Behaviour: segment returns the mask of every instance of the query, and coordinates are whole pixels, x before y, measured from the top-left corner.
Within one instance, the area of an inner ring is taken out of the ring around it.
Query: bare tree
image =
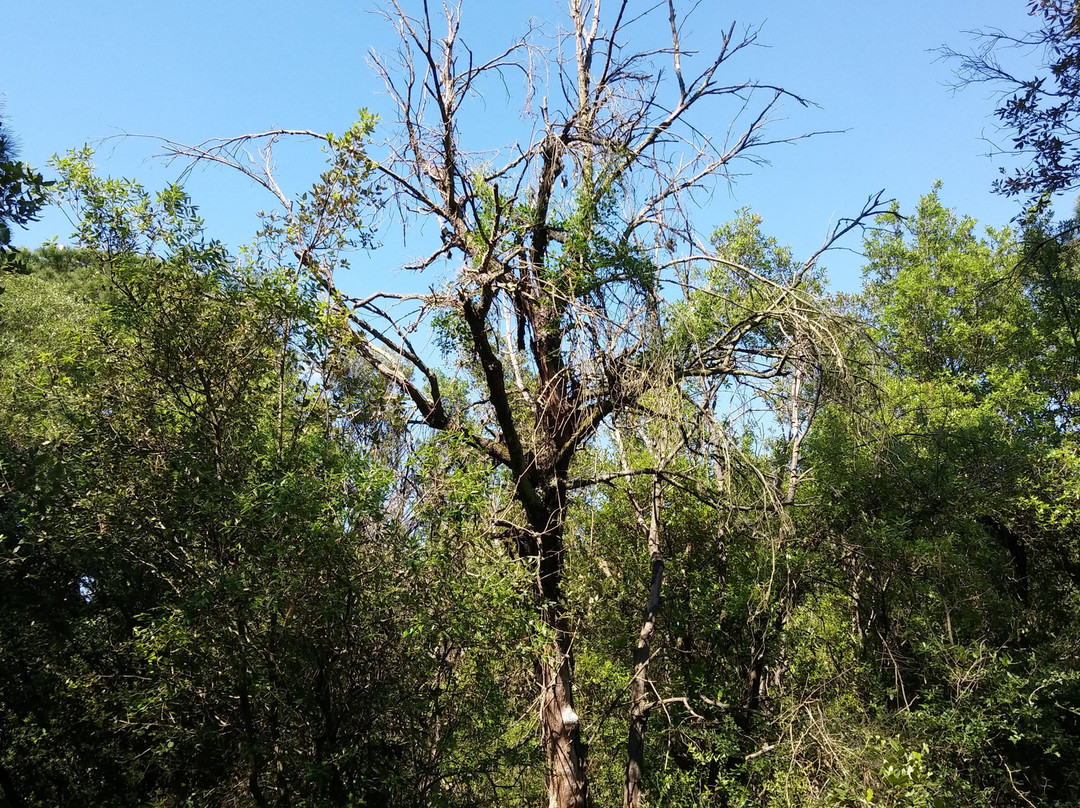
[[[640,7],[627,1],[568,0],[566,26],[553,34],[537,27],[491,57],[477,57],[461,38],[461,9],[453,5],[434,15],[424,0],[415,14],[393,0],[384,15],[401,37],[396,55],[371,54],[397,112],[383,152],[370,142],[371,120],[328,142],[335,160],[305,204],[293,203],[276,184],[266,149],[283,131],[188,146],[166,144],[173,156],[226,163],[253,176],[278,198],[286,214],[282,231],[302,268],[317,277],[334,307],[352,324],[350,345],[410,398],[424,426],[456,433],[511,476],[524,521],[513,529],[516,555],[535,566],[535,606],[552,640],[535,662],[547,791],[552,808],[577,808],[590,804],[585,749],[574,694],[575,645],[564,596],[565,525],[570,497],[592,481],[572,480],[571,463],[605,423],[638,405],[651,391],[699,380],[771,380],[815,361],[816,353],[829,350],[827,327],[803,286],[821,252],[783,277],[763,277],[702,245],[690,220],[694,194],[730,177],[737,159],[758,160],[761,147],[801,137],[771,137],[765,128],[782,102],[807,103],[779,86],[729,78],[732,59],[755,42],[756,31],[727,27],[710,59],[685,49],[675,0]],[[344,294],[335,277],[338,251],[358,232],[359,216],[374,195],[409,222],[435,222],[440,240],[412,269],[450,268],[445,283],[422,294],[377,293],[360,300]],[[658,612],[663,563],[656,541],[664,489],[658,476],[650,501],[640,507],[655,572],[635,661],[626,804],[639,805],[649,638]],[[525,138],[495,151],[469,150],[467,133],[482,129],[492,105],[476,106],[482,92],[518,79],[525,88]],[[468,407],[451,407],[440,387],[440,375],[413,340],[432,327],[441,330],[479,381]],[[704,265],[737,268],[750,293],[698,286],[691,268]],[[680,295],[723,313],[708,324],[673,334]],[[855,218],[836,227],[822,248],[882,210],[876,197]],[[638,35],[651,45],[635,50],[627,44]]]

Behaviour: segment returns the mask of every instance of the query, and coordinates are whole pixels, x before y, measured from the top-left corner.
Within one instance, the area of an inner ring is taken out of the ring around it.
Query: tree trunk
[[[645,732],[649,708],[646,688],[648,680],[648,668],[651,657],[651,641],[660,607],[660,595],[664,571],[664,561],[659,542],[660,511],[663,503],[658,481],[654,480],[653,487],[650,518],[647,531],[648,546],[651,560],[651,584],[645,617],[634,652],[634,674],[631,682],[630,709],[627,746],[627,759],[623,800],[624,808],[639,808],[643,797],[642,784],[644,766]]]
[[[664,569],[663,557],[655,557],[652,562],[652,582],[646,616],[640,632],[634,655],[634,675],[631,682],[630,715],[627,748],[627,762],[623,802],[624,808],[640,808],[643,793],[641,785],[644,769],[644,741],[648,710],[648,702],[646,690],[648,667],[651,655],[651,637],[654,631],[660,603],[660,592]]]
[[[585,751],[580,736],[580,723],[574,707],[573,690],[573,654],[566,632],[557,632],[556,642],[548,648],[540,664],[541,685],[543,689],[541,714],[543,743],[546,760],[546,784],[548,796],[548,808],[585,808],[589,804],[587,784]],[[552,614],[557,623],[562,619]]]
[[[565,515],[566,488],[558,482],[560,476],[557,470],[547,478],[541,474],[536,488],[545,493],[534,508],[525,507],[536,541],[534,549],[538,559],[538,591],[541,615],[554,640],[542,653],[537,665],[541,699],[542,744],[545,752],[546,767],[545,776],[549,808],[586,808],[589,804],[587,781],[586,752],[581,740],[579,719],[574,706],[574,652],[569,622],[566,615],[561,585],[564,568],[563,532]]]

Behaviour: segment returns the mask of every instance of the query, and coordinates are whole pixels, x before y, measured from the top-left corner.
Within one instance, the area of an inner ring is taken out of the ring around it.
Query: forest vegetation
[[[0,136],[0,664],[0,806],[416,806],[953,808],[1080,805],[1080,218],[1052,219],[1048,201],[1078,186],[1073,124],[1080,42],[1074,4],[1032,0],[1056,87],[1003,74],[989,46],[960,63],[970,79],[1006,82],[1001,118],[1032,163],[997,187],[1027,205],[1014,222],[987,227],[948,207],[938,184],[911,208],[873,195],[811,255],[798,257],[749,209],[725,224],[704,222],[694,197],[786,137],[768,127],[778,104],[805,100],[767,83],[729,84],[728,66],[754,39],[733,29],[709,53],[681,41],[680,3],[659,3],[644,15],[666,38],[661,48],[634,44],[643,23],[623,4],[568,0],[555,45],[527,37],[490,56],[458,38],[459,11],[390,4],[402,50],[377,64],[398,117],[383,121],[365,112],[344,135],[278,130],[192,145],[162,141],[174,159],[223,165],[264,186],[275,206],[248,247],[230,253],[179,185],[152,193],[133,180],[100,176],[87,148],[53,159],[54,182],[17,160]],[[525,78],[526,137],[499,153],[469,145],[479,88]],[[380,227],[425,224],[439,236],[412,266],[421,287],[358,291],[354,278],[381,264]],[[282,193],[265,157],[276,141],[312,137],[326,149],[327,169],[299,199]],[[30,221],[45,203],[64,205],[78,224],[78,246],[15,251],[9,227]],[[823,266],[833,245],[860,238],[866,265],[859,294],[831,292]],[[721,136],[702,134],[722,114]]]

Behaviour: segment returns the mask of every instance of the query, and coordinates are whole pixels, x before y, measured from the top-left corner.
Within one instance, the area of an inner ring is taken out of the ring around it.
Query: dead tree
[[[461,8],[450,5],[434,16],[424,0],[412,12],[395,0],[384,15],[400,35],[401,48],[393,56],[371,55],[396,111],[384,146],[372,143],[370,121],[328,142],[335,161],[306,203],[294,203],[276,185],[265,153],[247,152],[286,133],[271,132],[190,146],[165,144],[173,156],[226,163],[248,173],[276,195],[286,214],[283,238],[302,269],[316,276],[333,305],[351,323],[351,346],[409,397],[424,426],[456,433],[512,476],[525,522],[516,528],[516,553],[536,566],[535,605],[553,640],[535,662],[549,806],[578,808],[589,804],[586,752],[574,696],[574,643],[563,591],[566,514],[573,489],[570,464],[606,421],[634,406],[658,385],[678,385],[693,379],[776,378],[804,362],[817,314],[802,285],[819,254],[785,278],[757,278],[751,268],[740,268],[759,291],[728,308],[729,319],[692,339],[670,340],[670,301],[679,295],[720,293],[691,287],[689,266],[723,260],[701,245],[690,220],[691,194],[730,177],[736,160],[756,159],[761,147],[806,136],[772,138],[765,129],[780,103],[806,101],[778,86],[731,79],[732,61],[755,41],[756,32],[728,26],[710,58],[684,50],[675,0],[649,6],[597,0],[568,0],[566,25],[553,32],[538,27],[493,56],[480,58],[461,40]],[[439,232],[439,241],[412,269],[449,268],[447,282],[422,294],[377,293],[359,300],[343,293],[335,276],[336,252],[349,241],[367,199],[380,194],[387,210]],[[481,380],[466,414],[447,406],[437,372],[412,339],[435,321],[448,328],[460,358]],[[466,137],[492,115],[524,116],[524,137],[495,151],[471,149]],[[499,112],[493,100],[514,80],[524,88],[524,108]],[[881,209],[876,198],[831,233],[825,246]],[[643,695],[637,693],[631,754],[640,771]],[[640,641],[647,650],[654,596]],[[638,803],[639,777],[628,788],[628,804]],[[657,487],[648,510],[656,514],[661,490]],[[799,333],[801,342],[775,336]]]

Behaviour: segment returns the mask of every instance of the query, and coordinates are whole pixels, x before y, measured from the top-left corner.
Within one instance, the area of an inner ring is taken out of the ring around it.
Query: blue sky
[[[705,52],[728,22],[760,26],[759,46],[731,65],[731,80],[755,79],[784,86],[818,105],[808,110],[789,103],[773,127],[778,136],[823,129],[846,131],[773,148],[762,155],[771,165],[750,167],[734,185],[719,182],[700,218],[703,232],[729,218],[738,207],[749,206],[765,218],[765,230],[804,256],[817,247],[835,219],[857,212],[867,195],[882,189],[908,209],[941,178],[945,203],[988,224],[1001,225],[1016,215],[1017,203],[991,195],[990,185],[1005,159],[989,159],[986,138],[1002,140],[992,117],[995,101],[988,86],[952,91],[953,67],[932,51],[943,44],[966,50],[975,28],[1020,32],[1033,27],[1022,0],[919,0],[903,3],[844,0],[835,3],[702,1],[689,27],[691,42]],[[386,97],[366,61],[370,47],[384,52],[394,43],[389,25],[368,11],[376,2],[296,2],[231,0],[154,3],[147,0],[5,0],[3,11],[6,44],[0,55],[0,87],[8,124],[21,143],[21,157],[40,167],[55,153],[122,133],[154,134],[186,142],[279,126],[341,132],[360,107],[386,110]],[[213,235],[234,246],[246,242],[256,227],[255,213],[272,202],[241,178],[216,169],[196,172],[187,184]],[[478,53],[507,44],[531,18],[558,19],[557,0],[462,0],[466,33]],[[97,144],[99,170],[157,187],[175,179],[179,169],[154,160],[155,145],[149,140],[116,138]],[[287,187],[298,194],[316,177],[321,165],[317,146],[301,144],[279,153],[278,162]],[[856,254],[836,254],[827,261],[834,285],[850,290],[858,286],[860,261]],[[66,242],[72,226],[52,212],[17,241],[33,246],[54,235]],[[394,275],[394,249],[368,258],[375,275]],[[487,104],[493,121],[512,114],[498,98]],[[857,236],[845,245],[858,251]]]

